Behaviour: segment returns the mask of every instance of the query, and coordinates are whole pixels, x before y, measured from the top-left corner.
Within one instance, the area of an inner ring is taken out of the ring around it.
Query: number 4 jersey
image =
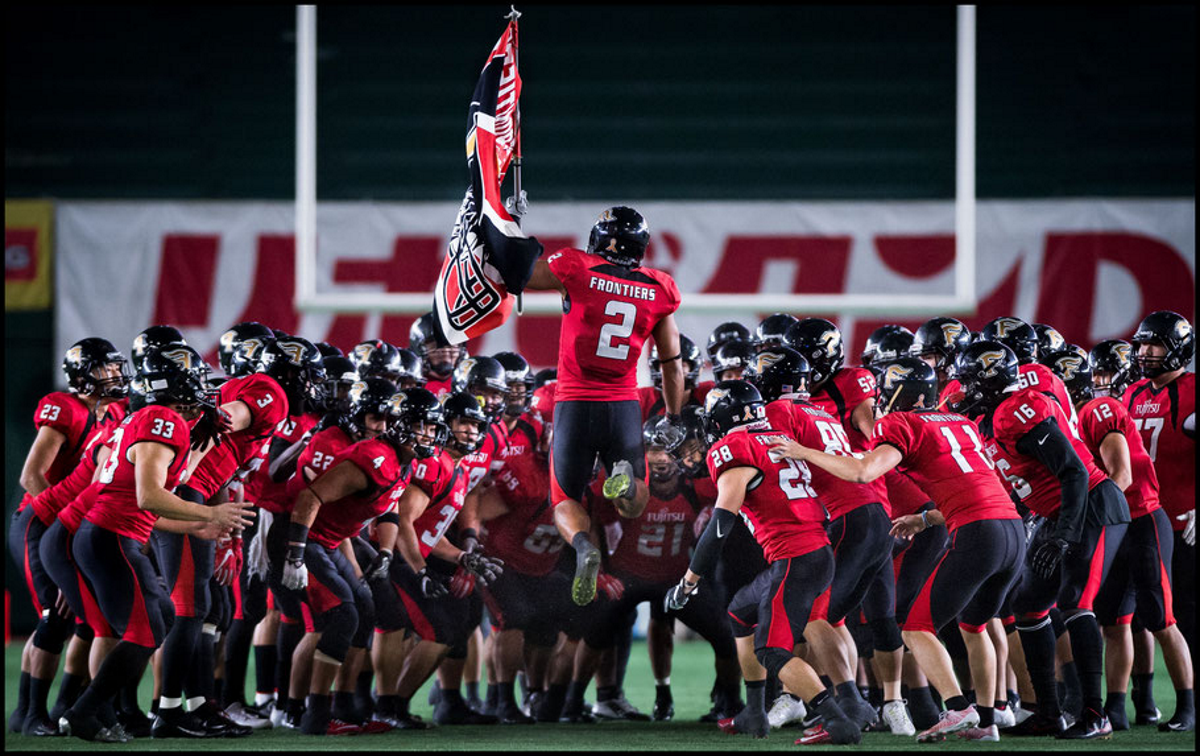
[[[546,259],[550,268],[565,289],[555,400],[612,401],[637,400],[636,369],[644,342],[662,318],[674,312],[680,304],[680,294],[674,280],[665,272],[643,267],[628,269],[577,249],[563,248]]]
[[[824,527],[825,512],[810,485],[811,473],[805,462],[783,458],[776,462],[769,450],[789,437],[772,428],[756,429],[738,427],[709,449],[708,468],[714,484],[726,470],[742,467],[752,467],[759,472],[750,482],[740,513],[763,550],[766,559],[771,562],[806,554],[829,544]]]

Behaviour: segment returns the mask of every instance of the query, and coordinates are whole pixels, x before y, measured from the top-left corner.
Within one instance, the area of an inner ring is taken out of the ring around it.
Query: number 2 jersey
[[[981,436],[975,424],[961,415],[932,411],[891,412],[876,421],[873,442],[875,447],[886,444],[896,448],[902,455],[901,468],[909,474],[922,491],[927,492],[945,518],[950,531],[972,522],[988,519],[1020,519],[1016,509],[993,469],[993,462],[984,450]]]
[[[1196,507],[1195,481],[1196,469],[1194,432],[1196,393],[1195,373],[1186,373],[1157,391],[1149,379],[1142,379],[1127,389],[1122,400],[1139,432],[1155,468],[1160,484],[1160,503],[1170,516],[1174,530],[1183,530],[1185,523],[1174,518]],[[1193,438],[1184,434],[1184,425],[1191,418]]]
[[[636,380],[637,364],[645,341],[659,321],[677,309],[681,298],[674,280],[665,272],[643,267],[630,269],[610,263],[601,257],[574,248],[562,248],[547,258],[549,268],[565,288],[557,374],[556,401],[621,401],[638,399]]]
[[[152,405],[135,412],[128,422],[115,430],[109,444],[111,452],[100,474],[95,500],[85,519],[108,530],[144,543],[148,541],[158,515],[138,506],[134,463],[128,460],[128,453],[133,446],[145,442],[154,442],[168,446],[175,455],[169,465],[163,487],[168,491],[174,489],[187,466],[190,449],[190,426],[177,412],[165,406]]]
[[[812,475],[804,462],[782,458],[776,462],[768,450],[789,437],[773,428],[750,429],[744,425],[728,433],[709,450],[707,461],[710,476],[715,484],[726,470],[742,467],[752,467],[759,472],[750,482],[740,512],[749,529],[761,546],[768,563],[806,554],[830,544],[824,528],[825,512],[809,484]]]

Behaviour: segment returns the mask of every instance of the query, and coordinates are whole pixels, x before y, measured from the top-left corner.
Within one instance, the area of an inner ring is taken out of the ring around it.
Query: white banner
[[[62,202],[57,207],[56,343],[59,354],[80,337],[104,336],[127,352],[136,333],[154,323],[174,323],[201,352],[213,356],[219,335],[236,321],[253,320],[346,350],[360,340],[379,337],[405,347],[411,315],[299,314],[294,308],[293,204],[281,202]],[[748,293],[950,294],[953,290],[953,203],[945,202],[670,202],[635,203],[653,231],[646,264],[672,272],[685,296],[679,327],[701,346],[722,317],[687,313],[687,292]],[[973,329],[1002,314],[1051,324],[1085,348],[1104,338],[1128,336],[1146,312],[1171,308],[1194,320],[1195,200],[1061,200],[980,202],[978,207],[977,316],[964,318]],[[317,292],[430,292],[430,300],[458,203],[327,203],[318,206]],[[561,246],[584,246],[594,219],[610,202],[535,204],[522,225],[551,251]],[[537,366],[554,365],[557,348],[557,316],[523,316],[467,345],[474,354],[518,348]],[[856,355],[870,330],[886,321],[915,326],[925,318],[857,318],[837,313],[809,313],[835,318]],[[739,319],[752,328],[762,315],[751,302]]]

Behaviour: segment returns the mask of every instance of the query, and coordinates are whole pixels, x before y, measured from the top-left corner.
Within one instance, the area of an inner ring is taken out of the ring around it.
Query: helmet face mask
[[[1092,375],[1094,396],[1108,396],[1120,399],[1128,387],[1140,377],[1139,367],[1133,357],[1133,346],[1124,340],[1112,339],[1097,344],[1087,356]]]
[[[941,381],[946,382],[954,377],[954,366],[957,355],[971,343],[971,332],[960,320],[948,317],[935,317],[922,324],[914,334],[913,342],[910,348],[910,354],[922,358],[933,367]]]
[[[124,356],[108,340],[93,337],[80,340],[69,348],[62,363],[62,368],[70,390],[74,393],[98,398],[119,399],[128,395],[132,373]]]
[[[507,386],[505,397],[504,415],[511,417],[518,417],[530,409],[534,390],[534,374],[525,358],[514,352],[500,352],[493,356],[503,367],[505,379]]]
[[[397,392],[388,400],[388,428],[381,436],[403,451],[419,459],[424,459],[437,455],[446,444],[449,432],[442,406],[433,394],[425,389],[418,388],[405,392]]]

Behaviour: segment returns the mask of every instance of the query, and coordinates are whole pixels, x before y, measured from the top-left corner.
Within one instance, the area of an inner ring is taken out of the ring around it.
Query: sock
[[[945,702],[948,710],[957,711],[962,711],[968,708],[970,705],[965,696],[961,695],[948,698]]]
[[[395,717],[397,709],[397,695],[379,695],[376,701],[376,714],[383,717]]]
[[[276,684],[276,675],[277,651],[274,645],[253,646],[256,675],[256,695],[255,699],[256,705],[262,705],[271,699],[260,700],[260,696],[273,696]]]
[[[216,688],[214,676],[215,664],[215,645],[216,637],[215,632],[202,631],[192,659],[192,666],[185,678],[185,690],[193,697],[201,697],[208,700],[216,700]]]
[[[307,699],[307,710],[302,720],[302,730],[307,733],[323,733],[331,717],[330,711],[331,705],[331,695],[308,694]]]
[[[672,694],[669,682],[665,684],[660,683],[656,684],[656,701],[662,701],[669,702],[673,700]]]
[[[1025,655],[1028,672],[1037,697],[1039,713],[1051,719],[1061,715],[1058,692],[1054,676],[1055,640],[1054,631],[1049,623],[1041,623],[1037,628],[1019,628],[1020,638]]]
[[[1136,713],[1141,714],[1153,714],[1156,706],[1153,694],[1153,673],[1133,674],[1131,678],[1133,686],[1132,694]]]
[[[485,696],[485,710],[489,713],[493,713],[496,709],[498,705],[500,693],[498,684],[488,684]]]
[[[826,675],[820,675],[819,677],[820,681],[827,690],[834,691],[834,685],[830,677]]]
[[[305,704],[303,699],[288,699],[287,703],[286,714],[287,718],[294,721],[299,719],[304,712]]]
[[[335,691],[332,698],[333,702],[333,717],[347,721],[355,721],[354,706],[354,693],[349,691]]]
[[[1085,708],[1098,712],[1103,711],[1103,689],[1102,685],[1104,640],[1097,620],[1092,613],[1085,613],[1071,618],[1067,625],[1074,656],[1074,664],[1064,664],[1064,678],[1072,695],[1080,697]],[[1072,685],[1077,685],[1078,689],[1072,691]]]
[[[254,705],[256,708],[265,706],[269,703],[274,702],[276,699],[273,691],[268,693],[260,692],[256,692],[254,701]]]
[[[1020,695],[1015,691],[1010,689],[1006,691],[1007,693],[1007,698],[1009,705],[1015,707],[1020,705]]]
[[[882,688],[873,687],[868,690],[867,700],[873,708],[878,709],[882,708],[884,701],[884,694]]]
[[[293,652],[303,637],[304,633],[304,626],[298,623],[281,622],[277,633],[275,676],[275,689],[281,704],[287,703],[290,686],[290,676]]]
[[[967,699],[969,703],[974,704],[976,703],[976,697],[974,689],[968,689],[963,692],[964,697]]]
[[[510,709],[516,706],[514,687],[515,688],[514,681],[496,683],[497,693],[497,708],[505,708]]]
[[[925,730],[937,723],[939,716],[939,709],[934,703],[929,685],[924,687],[910,688],[908,695],[908,705],[915,727],[919,730]]]
[[[1004,711],[1008,709],[1009,703],[1006,699],[998,699],[994,701],[994,708],[999,711]]]
[[[397,695],[395,698],[395,704],[396,714],[398,718],[405,718],[410,716],[409,705],[410,707],[410,698]]]
[[[1090,705],[1083,693],[1082,680],[1079,674],[1079,668],[1075,662],[1062,663],[1062,670],[1064,694],[1063,699],[1064,703],[1068,701],[1074,702],[1079,701],[1084,702],[1085,705]]]
[[[543,715],[545,718],[557,720],[561,713],[567,697],[568,684],[552,683],[548,687],[543,707]]]
[[[471,702],[478,703],[479,701],[479,681],[465,682],[466,695],[466,699]]]
[[[128,713],[141,713],[140,706],[138,700],[138,690],[140,683],[140,679],[133,679],[120,691],[119,705],[121,710]]]
[[[111,727],[118,723],[116,712],[111,700],[104,701],[96,712],[96,717],[104,727]]]
[[[766,688],[766,681],[750,681],[745,681],[747,704],[746,708],[754,715],[763,716],[766,712],[765,698]]]
[[[193,667],[196,657],[196,649],[200,645],[202,632],[202,622],[201,618],[177,616],[162,645],[162,682],[161,689],[163,698],[180,698],[183,694],[185,680]]]
[[[156,697],[152,699],[150,711],[151,715],[158,715],[159,709],[160,699]]]
[[[53,679],[44,679],[31,676],[30,680],[28,706],[26,716],[26,721],[48,720],[49,716],[47,708],[50,689],[53,683]]]
[[[71,707],[81,693],[87,681],[87,678],[64,671],[55,705],[50,713],[50,721],[56,724],[61,714]]]
[[[1176,711],[1171,721],[1177,721],[1188,718],[1194,719],[1194,689],[1176,689]]]
[[[835,686],[836,697],[840,705],[844,704],[848,704],[862,699],[857,686],[854,681],[847,681]]]
[[[766,701],[772,702],[778,698],[782,690],[782,687],[777,676],[769,673],[765,681],[765,688],[764,697]]]
[[[218,696],[222,708],[235,703],[245,703],[245,691],[250,652],[254,631],[254,625],[242,619],[233,619],[225,639],[225,653],[224,682]]]
[[[443,702],[449,705],[462,704],[463,702],[460,690],[457,688],[441,688],[441,698]]]
[[[601,702],[612,700],[617,697],[617,686],[597,686],[597,700]]]
[[[1105,711],[1119,711],[1124,712],[1126,705],[1126,700],[1127,696],[1125,692],[1117,691],[1108,691],[1105,706]]]
[[[978,728],[983,729],[990,727],[994,724],[994,708],[990,707],[976,706],[976,709],[980,720],[977,726]]]
[[[79,697],[71,710],[81,717],[94,716],[103,703],[110,703],[117,698],[121,689],[131,680],[140,680],[154,649],[121,640],[113,649],[106,658],[96,676],[88,687]]]
[[[373,671],[364,669],[360,673],[357,678],[353,695],[354,708],[360,719],[369,719],[373,712],[375,703],[372,695],[373,679]]]
[[[583,699],[589,681],[580,681],[572,680],[567,687],[566,698],[564,706],[564,710],[574,713],[582,710]]]
[[[31,676],[29,672],[22,671],[20,675],[19,690],[17,706],[10,718],[9,726],[11,730],[19,732],[23,725],[28,708],[29,694]]]

